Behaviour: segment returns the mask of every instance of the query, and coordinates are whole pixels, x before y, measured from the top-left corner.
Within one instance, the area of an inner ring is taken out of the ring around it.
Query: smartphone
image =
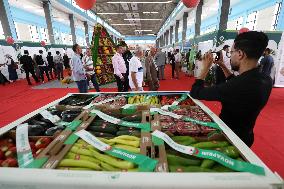
[[[214,60],[217,61],[219,61],[221,57],[221,52],[212,52]]]

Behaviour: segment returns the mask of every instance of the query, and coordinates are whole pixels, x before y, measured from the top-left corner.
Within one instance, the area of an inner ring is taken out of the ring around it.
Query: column
[[[172,46],[173,42],[173,26],[170,26],[170,35],[169,33],[170,37],[170,43]]]
[[[219,1],[220,3],[220,7],[219,11],[220,9],[219,25],[219,30],[221,30],[222,31],[227,29],[228,15],[229,17],[230,7],[230,1],[226,0],[221,0]]]
[[[182,37],[182,43],[184,47],[185,44],[187,30],[187,24],[188,12],[185,12],[183,16],[183,22]]]
[[[54,31],[53,26],[52,9],[51,3],[48,1],[44,1],[43,3],[43,7],[45,15],[45,16],[47,27],[48,32],[49,40],[51,44],[55,44]]]
[[[179,42],[178,41],[178,34],[179,24],[179,20],[176,20],[175,31],[175,43]]]
[[[87,46],[90,46],[89,39],[89,26],[86,20],[84,23],[85,32],[86,42]]]
[[[201,18],[202,12],[203,0],[201,0],[198,6],[197,7],[196,11],[195,26],[195,36],[201,35],[200,34]]]
[[[17,35],[14,22],[12,18],[12,15],[10,10],[10,6],[8,0],[0,0],[0,20],[3,28],[4,34],[5,37],[10,36],[15,40],[17,39]]]
[[[69,17],[70,21],[70,25],[72,38],[73,44],[76,44],[77,42],[76,37],[75,24],[75,20],[74,22],[75,18],[73,14],[70,14]]]

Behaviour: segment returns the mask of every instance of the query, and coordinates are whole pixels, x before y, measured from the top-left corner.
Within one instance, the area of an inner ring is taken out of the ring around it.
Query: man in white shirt
[[[117,52],[112,58],[112,62],[114,70],[114,75],[116,79],[117,82],[118,92],[127,92],[128,90],[127,79],[125,78],[129,77],[126,75],[127,68],[126,67],[126,65],[122,55],[124,53],[125,49],[120,43],[118,46],[117,44]]]
[[[177,76],[176,79],[179,79],[179,73],[181,69],[181,66],[182,56],[179,51],[179,49],[176,49],[175,60],[175,71]]]
[[[98,93],[99,92],[100,92],[99,84],[97,83],[96,76],[94,69],[92,57],[92,53],[90,48],[87,48],[86,53],[86,54],[83,58],[83,63],[86,73],[88,81],[88,84],[90,80]]]
[[[80,93],[87,93],[88,91],[88,87],[86,75],[81,58],[82,49],[78,44],[74,44],[72,48],[74,52],[74,54],[70,62],[72,67],[72,73],[73,79],[76,83],[78,87]]]
[[[130,59],[129,64],[129,85],[133,92],[134,91],[143,91],[143,69],[142,64],[140,60],[143,54],[141,47],[136,47],[136,49],[134,53],[134,56]]]
[[[56,74],[58,78],[59,82],[61,77],[61,79],[64,79],[63,72],[63,59],[59,51],[56,51],[56,55],[54,57],[54,61],[57,74]]]

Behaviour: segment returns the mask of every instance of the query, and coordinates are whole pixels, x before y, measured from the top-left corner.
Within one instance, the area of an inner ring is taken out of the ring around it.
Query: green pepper
[[[178,165],[185,166],[194,165],[199,166],[201,164],[201,160],[197,159],[192,159],[180,157],[175,155],[167,154],[167,160],[169,165]]]
[[[212,168],[216,162],[213,160],[208,159],[204,159],[202,162],[200,167],[205,168]]]
[[[191,145],[194,147],[204,149],[209,149],[220,148],[225,147],[230,145],[229,142],[225,141],[211,141],[209,142],[201,142]]]

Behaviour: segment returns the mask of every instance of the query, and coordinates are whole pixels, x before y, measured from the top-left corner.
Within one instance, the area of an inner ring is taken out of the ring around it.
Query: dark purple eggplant
[[[31,136],[44,136],[45,129],[44,128],[42,125],[29,125],[28,128],[28,135]]]

